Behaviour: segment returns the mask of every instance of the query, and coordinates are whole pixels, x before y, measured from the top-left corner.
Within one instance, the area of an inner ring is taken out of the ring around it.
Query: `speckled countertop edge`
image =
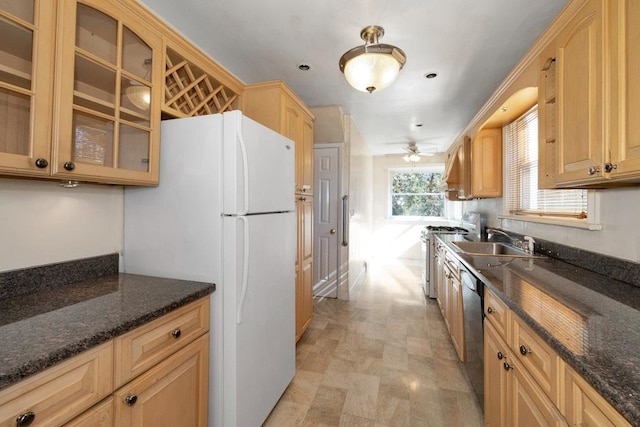
[[[215,289],[215,284],[127,274],[115,274],[72,284],[55,293],[50,293],[42,304],[42,312],[0,326],[0,389],[6,388],[25,378],[116,337],[182,306],[212,293]],[[56,295],[66,299],[73,293],[94,292],[96,287],[106,290],[83,301],[74,301],[69,305],[61,307],[55,303]],[[26,297],[22,296],[0,301],[3,315],[11,317],[13,311],[20,311],[19,303]]]
[[[495,277],[486,271],[478,271],[473,258],[459,252],[451,243],[457,240],[461,240],[461,236],[441,235],[437,238],[469,269],[533,329],[559,354],[564,361],[578,373],[633,425],[640,425],[640,383],[636,382],[636,378],[623,378],[615,373],[620,370],[625,371],[631,367],[620,361],[620,349],[605,349],[599,354],[586,357],[575,354],[557,337],[542,326],[504,292],[500,282],[491,279]],[[583,292],[591,291],[602,295],[603,301],[610,299],[617,301],[634,314],[634,320],[640,318],[638,309],[640,290],[635,286],[553,259],[548,259],[537,263],[548,265],[550,270],[571,272],[567,276],[573,275],[574,286],[584,287]],[[636,336],[640,331],[629,330],[625,325],[620,325],[621,329],[626,330],[633,335],[623,343],[629,355],[635,357],[640,351],[640,341]],[[551,292],[546,295],[554,298],[559,297]]]

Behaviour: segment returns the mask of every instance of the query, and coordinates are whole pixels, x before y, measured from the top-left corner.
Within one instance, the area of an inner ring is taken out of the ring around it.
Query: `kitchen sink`
[[[510,246],[497,242],[483,242],[463,241],[451,242],[464,253],[468,255],[479,256],[508,257],[529,258],[539,258],[542,256],[533,255],[521,249]]]

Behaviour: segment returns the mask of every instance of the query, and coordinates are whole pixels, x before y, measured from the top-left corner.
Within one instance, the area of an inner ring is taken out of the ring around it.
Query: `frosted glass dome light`
[[[358,90],[371,93],[389,86],[396,78],[406,62],[406,55],[402,50],[394,46],[378,43],[378,39],[384,35],[384,28],[377,26],[370,26],[363,29],[360,34],[365,44],[349,50],[340,58],[339,65],[340,69],[351,86]]]

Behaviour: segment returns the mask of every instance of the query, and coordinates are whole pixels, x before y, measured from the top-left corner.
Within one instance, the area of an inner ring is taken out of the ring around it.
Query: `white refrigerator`
[[[292,141],[236,112],[164,121],[161,128],[160,186],[152,188],[125,188],[124,241],[121,268],[122,272],[216,283],[216,290],[211,297],[211,343],[209,425],[217,427],[254,427],[262,424],[295,374],[295,267],[296,233],[294,190],[294,145]]]

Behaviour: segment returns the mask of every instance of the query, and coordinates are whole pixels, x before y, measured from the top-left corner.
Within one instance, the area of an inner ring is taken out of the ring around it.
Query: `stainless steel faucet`
[[[515,238],[503,231],[498,229],[488,227],[486,230],[488,240],[491,241],[493,234],[499,234],[508,238],[510,244],[519,249],[523,249],[528,250],[524,246],[524,242],[521,240]]]

